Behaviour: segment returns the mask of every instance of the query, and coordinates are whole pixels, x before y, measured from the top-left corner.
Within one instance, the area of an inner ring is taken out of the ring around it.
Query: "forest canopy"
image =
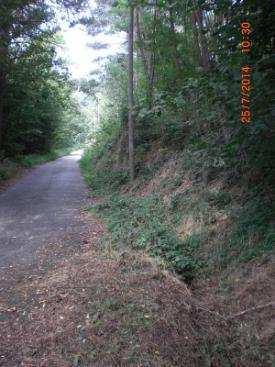
[[[160,140],[165,145],[184,147],[186,137],[196,139],[196,145],[201,145],[206,161],[210,161],[213,154],[238,166],[251,165],[263,168],[274,153],[273,148],[268,142],[274,136],[271,116],[275,113],[272,101],[272,88],[274,35],[273,8],[271,1],[173,1],[157,1],[121,1],[99,2],[99,15],[96,19],[98,24],[114,31],[128,31],[129,8],[134,8],[133,30],[134,48],[133,58],[134,62],[134,92],[135,144],[137,170],[140,163],[138,153],[140,149],[148,148],[153,141]],[[128,62],[125,53],[109,59],[101,84],[101,93],[105,96],[104,113],[102,120],[103,130],[114,129],[114,125],[124,134],[127,124],[127,84]],[[250,111],[244,111],[240,92],[243,75],[241,69],[247,65],[252,72],[247,83],[251,84],[249,88]],[[246,30],[250,41],[244,41],[241,26],[245,20],[252,28]],[[242,43],[251,41],[252,47],[242,53]],[[249,113],[251,123],[244,120]],[[95,20],[90,27],[95,30]],[[102,13],[105,15],[103,24]]]
[[[10,0],[0,3],[0,140],[0,150],[2,155],[15,156],[24,154],[49,152],[53,147],[70,146],[79,141],[79,136],[86,128],[85,124],[75,123],[76,117],[83,123],[83,117],[77,104],[73,97],[74,89],[65,63],[57,54],[57,48],[62,46],[62,40],[58,34],[59,28],[55,20],[57,11],[69,12],[69,14],[73,14],[80,10],[82,5],[80,1],[58,1],[50,2],[42,0],[38,1],[26,0],[22,1],[14,0]]]

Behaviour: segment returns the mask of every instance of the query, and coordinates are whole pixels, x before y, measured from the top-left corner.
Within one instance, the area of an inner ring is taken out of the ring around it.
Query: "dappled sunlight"
[[[81,157],[83,154],[83,149],[78,149],[80,150],[76,150],[70,153],[70,156],[75,156],[79,158],[81,158]]]
[[[81,158],[83,154],[83,149],[79,149],[74,151],[62,158],[63,159],[75,161],[79,161]]]

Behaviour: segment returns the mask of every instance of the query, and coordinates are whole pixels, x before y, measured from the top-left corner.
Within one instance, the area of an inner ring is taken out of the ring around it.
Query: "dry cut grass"
[[[1,340],[0,365],[8,367],[22,366],[26,367],[113,366],[153,366],[157,367],[180,366],[225,366],[229,360],[235,366],[259,366],[258,362],[247,358],[242,362],[240,345],[232,333],[232,321],[194,299],[189,289],[175,277],[156,266],[148,256],[140,252],[119,252],[100,247],[99,240],[104,232],[104,228],[96,219],[92,219],[90,238],[77,248],[69,248],[64,244],[47,245],[39,254],[38,267],[2,269],[1,288],[6,290],[2,297],[0,305],[1,316],[0,320]]]

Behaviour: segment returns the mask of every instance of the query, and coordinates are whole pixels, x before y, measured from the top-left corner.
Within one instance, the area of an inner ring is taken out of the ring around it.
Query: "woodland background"
[[[237,303],[248,309],[270,301],[272,253],[274,241],[274,128],[274,2],[267,0],[229,0],[211,1],[206,0],[98,1],[96,10],[83,18],[80,10],[88,4],[78,1],[8,0],[0,5],[0,179],[8,178],[12,166],[20,164],[31,165],[55,157],[61,149],[84,145],[86,149],[81,162],[83,173],[94,195],[100,197],[99,204],[92,209],[106,222],[110,236],[107,242],[116,248],[147,251],[162,266],[174,272],[201,296],[211,293],[231,311]],[[125,31],[133,42],[133,54],[125,52],[108,58],[99,74],[83,80],[72,80],[63,61],[57,58],[55,46],[59,43],[57,26],[54,21],[54,10],[56,6],[67,10],[72,25],[78,22],[86,27],[91,33]],[[222,365],[235,365],[241,359],[245,365],[271,365],[271,333],[262,338],[256,337],[266,330],[270,319],[268,311],[252,316],[248,323],[234,325],[230,331],[233,343],[217,341],[215,353],[222,354]],[[241,69],[245,64],[252,67],[250,96],[252,119],[248,125],[240,122],[241,103],[240,99]],[[242,37],[240,25],[243,20],[251,24],[252,51],[245,55],[241,52]],[[74,97],[75,90],[81,90],[87,98],[82,106]],[[93,115],[85,115],[85,103],[93,106]],[[132,127],[129,131],[129,105]]]

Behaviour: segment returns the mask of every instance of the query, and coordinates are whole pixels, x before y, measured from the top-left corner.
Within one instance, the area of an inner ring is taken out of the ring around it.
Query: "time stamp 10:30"
[[[251,122],[250,100],[251,80],[251,73],[252,69],[249,65],[245,65],[241,67],[241,112],[240,119],[243,124],[247,124]],[[241,48],[241,52],[244,54],[249,54],[251,50],[252,43],[250,39],[251,30],[251,26],[249,22],[241,22],[241,33],[242,37]]]

